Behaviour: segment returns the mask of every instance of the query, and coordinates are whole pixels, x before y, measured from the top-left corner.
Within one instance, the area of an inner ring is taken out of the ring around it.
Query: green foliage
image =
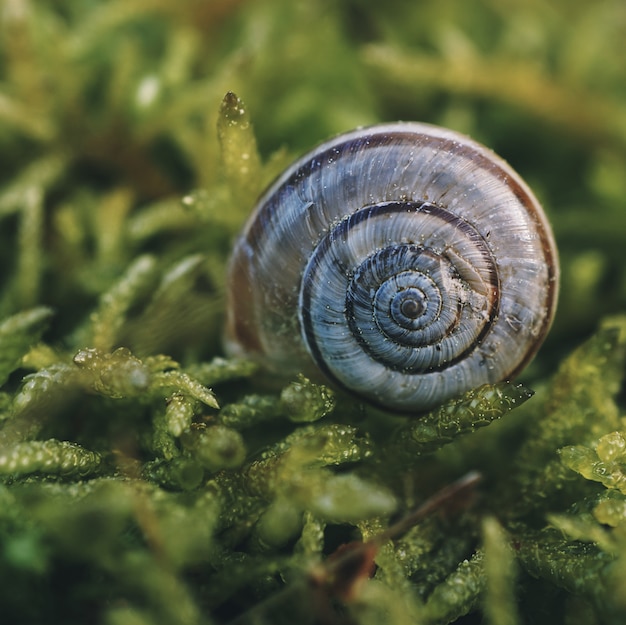
[[[486,593],[485,610],[488,622],[492,625],[515,625],[519,623],[519,619],[515,597],[515,585],[516,569],[515,556],[509,538],[494,517],[486,517],[483,522],[483,543],[485,564],[484,571],[486,582]]]
[[[622,624],[626,619],[626,427],[623,390],[626,354],[626,91],[626,13],[622,0],[536,2],[319,0],[135,0],[42,2],[6,0],[0,12],[0,598],[3,622],[129,625],[311,622],[375,624],[474,622],[483,617],[492,625],[575,623]],[[369,122],[410,119],[442,124],[472,135],[508,159],[537,192],[551,217],[562,258],[560,309],[546,345],[519,384],[487,385],[415,419],[382,413],[296,373],[291,381],[275,381],[251,362],[223,358],[224,279],[231,244],[258,194],[295,156],[331,135]],[[461,492],[446,505],[410,516],[421,502],[473,468],[484,475],[473,504]],[[350,540],[366,546],[359,561],[336,549]],[[393,520],[405,517],[412,525],[393,535]]]
[[[6,450],[4,454],[0,456],[0,474],[7,475],[23,475],[35,472],[48,473],[55,475],[83,477],[97,472],[102,459],[98,453],[90,452],[73,443],[49,439],[44,441],[34,441],[16,444]]]
[[[52,310],[45,308],[39,308],[30,311],[26,311],[4,320],[0,325],[0,386],[6,382],[10,374],[20,366],[31,345],[39,340],[52,314]]]
[[[438,409],[405,424],[397,430],[392,446],[388,447],[391,457],[403,456],[403,462],[410,463],[412,458],[416,458],[422,454],[434,451],[462,436],[490,424],[532,397],[533,393],[521,385],[514,385],[508,381],[493,385],[486,385],[469,391],[460,397],[444,404]]]

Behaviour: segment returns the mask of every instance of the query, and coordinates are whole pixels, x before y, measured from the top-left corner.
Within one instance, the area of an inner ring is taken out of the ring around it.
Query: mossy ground
[[[621,0],[532,2],[361,0],[63,0],[3,0],[0,17],[0,621],[8,623],[92,623],[142,625],[303,622],[360,623],[622,624],[626,619],[626,438],[624,382],[626,343],[626,7]],[[549,338],[521,382],[479,389],[418,421],[382,414],[298,377],[275,393],[258,385],[255,365],[222,358],[225,270],[230,247],[259,190],[297,155],[335,133],[380,120],[429,121],[467,133],[505,157],[531,185],[549,213],[561,253],[562,283],[559,310]],[[472,504],[460,495],[456,506],[426,511],[407,532],[382,542],[375,537],[447,485],[473,469],[483,474]],[[333,579],[327,556],[347,540],[372,541],[346,588]]]

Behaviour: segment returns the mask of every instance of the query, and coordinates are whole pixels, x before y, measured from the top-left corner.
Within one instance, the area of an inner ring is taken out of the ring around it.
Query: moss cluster
[[[377,624],[518,623],[621,624],[626,621],[626,435],[624,381],[626,366],[626,91],[626,14],[622,0],[507,2],[448,0],[430,4],[390,0],[111,0],[4,0],[0,13],[0,599],[2,622],[125,625],[267,624],[300,622]],[[521,381],[479,388],[417,420],[384,414],[297,375],[283,388],[262,387],[255,364],[224,358],[221,345],[226,267],[231,244],[260,190],[299,153],[335,133],[378,120],[425,120],[469,133],[508,159],[538,193],[554,225],[563,271],[559,312],[548,341]],[[465,473],[476,470],[482,482],[441,505],[410,512]],[[394,533],[398,517],[412,520]]]

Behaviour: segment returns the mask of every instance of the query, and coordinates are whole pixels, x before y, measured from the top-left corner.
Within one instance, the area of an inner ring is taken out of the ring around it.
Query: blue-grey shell
[[[558,289],[558,261],[553,236],[541,207],[525,183],[503,160],[481,145],[453,131],[420,123],[391,123],[352,131],[328,141],[297,161],[273,183],[260,199],[234,248],[229,277],[228,347],[231,352],[259,357],[267,366],[290,376],[301,370],[312,376],[318,369],[328,381],[378,405],[402,412],[421,412],[479,385],[513,377],[534,356],[552,321]]]

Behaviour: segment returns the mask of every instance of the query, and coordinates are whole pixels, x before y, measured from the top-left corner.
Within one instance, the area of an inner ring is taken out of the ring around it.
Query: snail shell
[[[553,319],[558,288],[558,262],[554,239],[544,213],[529,188],[508,165],[487,148],[453,131],[419,123],[392,123],[351,131],[324,143],[294,163],[263,194],[235,246],[230,265],[227,347],[231,353],[258,357],[270,368],[292,375],[299,370],[313,376],[318,369],[327,380],[379,406],[402,412],[421,412],[482,384],[512,378],[528,363],[538,349]]]

